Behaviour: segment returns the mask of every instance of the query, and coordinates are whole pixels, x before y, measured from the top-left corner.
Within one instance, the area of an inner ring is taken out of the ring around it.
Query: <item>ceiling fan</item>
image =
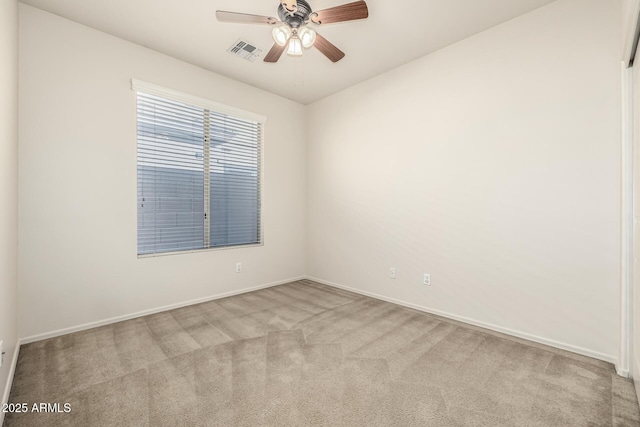
[[[279,19],[272,17],[224,11],[216,11],[216,17],[220,22],[241,23],[262,24],[274,26],[272,33],[275,42],[273,46],[264,58],[265,62],[276,63],[286,49],[290,56],[301,56],[304,48],[310,48],[314,46],[322,53],[333,62],[337,62],[345,56],[343,52],[330,42],[312,29],[306,27],[310,23],[321,25],[368,18],[368,10],[366,2],[362,0],[314,12],[306,0],[281,0],[277,11]]]

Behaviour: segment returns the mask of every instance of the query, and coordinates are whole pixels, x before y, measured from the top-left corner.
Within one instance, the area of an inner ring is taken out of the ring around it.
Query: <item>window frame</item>
[[[262,115],[200,97],[184,93],[135,79],[131,79],[131,88],[135,94],[134,101],[137,105],[138,92],[144,93],[191,105],[218,113],[241,119],[256,122],[261,128],[258,144],[258,196],[257,200],[259,237],[259,242],[253,243],[220,246],[172,251],[138,254],[138,236],[136,231],[136,253],[138,258],[150,258],[164,256],[187,254],[212,251],[230,250],[234,249],[264,247],[264,213],[263,208],[264,192],[264,142],[267,117]],[[138,222],[137,218],[138,206],[137,191],[136,194],[136,230],[138,229]],[[209,213],[210,207],[205,207],[205,212]],[[138,157],[136,154],[136,172],[137,170]],[[136,189],[138,185],[138,178],[136,173]],[[137,130],[137,111],[135,121]],[[138,143],[136,130],[136,148]]]

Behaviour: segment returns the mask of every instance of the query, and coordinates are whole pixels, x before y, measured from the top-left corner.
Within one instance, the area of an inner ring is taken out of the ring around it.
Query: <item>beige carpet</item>
[[[54,402],[71,404],[71,413],[8,414],[4,424],[10,426],[389,426],[640,426],[640,415],[632,382],[617,376],[610,364],[484,330],[308,281],[301,281],[38,342],[22,347],[10,399],[14,403]]]

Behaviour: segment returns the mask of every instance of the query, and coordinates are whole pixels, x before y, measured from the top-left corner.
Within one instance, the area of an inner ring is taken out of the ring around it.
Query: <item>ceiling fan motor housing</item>
[[[282,3],[278,8],[278,15],[281,20],[287,24],[290,28],[296,29],[304,25],[309,18],[309,16],[312,12],[311,6],[304,0],[297,0],[297,10],[292,14],[286,10]]]

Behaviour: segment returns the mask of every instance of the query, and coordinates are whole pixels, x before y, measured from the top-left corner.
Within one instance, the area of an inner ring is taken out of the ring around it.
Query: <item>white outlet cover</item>
[[[391,267],[389,271],[389,277],[392,279],[396,279],[396,269],[395,267]]]
[[[431,284],[430,274],[429,273],[425,273],[424,276],[424,285],[430,286]]]

